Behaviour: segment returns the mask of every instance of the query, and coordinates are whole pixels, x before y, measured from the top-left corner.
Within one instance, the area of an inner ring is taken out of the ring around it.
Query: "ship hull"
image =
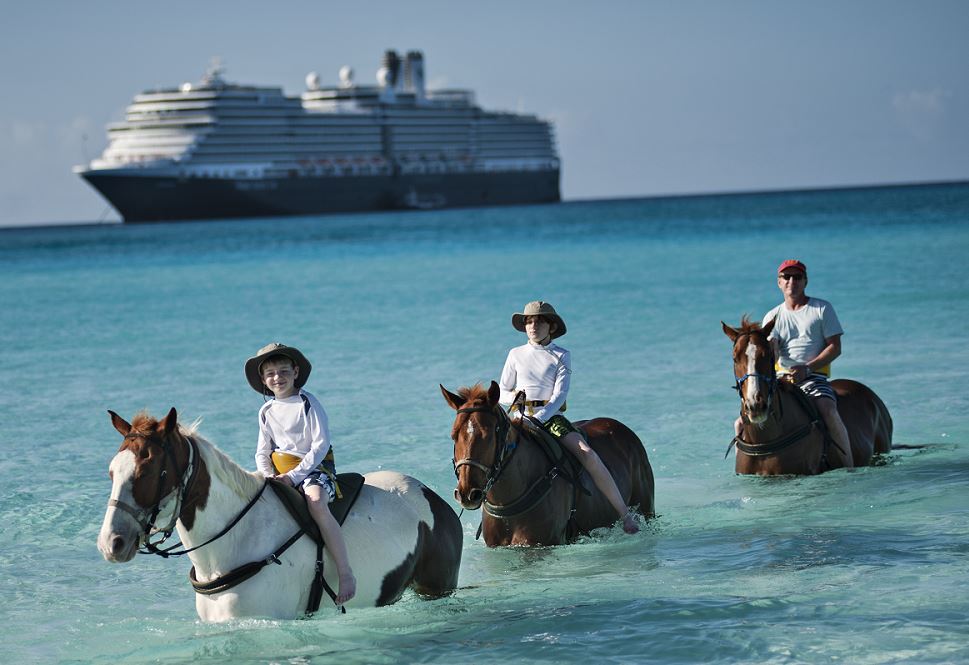
[[[275,179],[182,178],[173,176],[124,173],[88,170],[80,174],[115,207],[125,222],[147,222],[204,219],[302,215],[359,211],[483,206],[557,202],[560,198],[558,170],[515,172],[346,176],[299,176]]]

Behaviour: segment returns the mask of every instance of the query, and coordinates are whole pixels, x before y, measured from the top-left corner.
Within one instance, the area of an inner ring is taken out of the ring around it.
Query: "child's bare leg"
[[[322,488],[317,485],[310,485],[305,488],[309,509],[321,532],[325,545],[336,565],[339,578],[339,584],[336,601],[336,605],[341,605],[353,598],[356,592],[356,581],[349,564],[347,548],[339,525],[331,513]]]
[[[613,506],[619,515],[623,523],[623,529],[628,533],[635,533],[639,531],[639,527],[625,503],[613,478],[595,451],[591,449],[582,437],[577,432],[570,432],[561,438],[561,442],[579,459],[592,478],[596,486]]]

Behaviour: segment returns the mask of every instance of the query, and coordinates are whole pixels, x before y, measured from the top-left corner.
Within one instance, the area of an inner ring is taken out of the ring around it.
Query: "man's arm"
[[[825,339],[825,348],[813,359],[805,365],[798,365],[792,368],[793,378],[795,382],[803,381],[810,374],[828,365],[840,356],[842,351],[841,338],[841,333]]]

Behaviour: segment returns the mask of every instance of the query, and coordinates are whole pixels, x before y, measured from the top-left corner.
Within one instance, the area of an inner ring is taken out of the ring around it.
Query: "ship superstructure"
[[[393,51],[386,51],[375,85],[357,85],[350,67],[341,68],[339,85],[323,88],[316,73],[306,75],[307,90],[299,97],[286,96],[281,89],[228,83],[217,63],[199,83],[139,93],[127,108],[125,120],[108,126],[109,143],[101,157],[75,170],[110,201],[126,221],[142,221],[307,214],[337,211],[550,202],[559,200],[559,162],[551,124],[532,115],[481,110],[468,90],[426,90],[424,82],[423,54],[413,50],[401,58]]]

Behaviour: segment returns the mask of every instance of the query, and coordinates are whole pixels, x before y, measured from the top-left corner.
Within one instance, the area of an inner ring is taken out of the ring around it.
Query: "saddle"
[[[551,465],[559,469],[564,478],[586,493],[591,494],[587,486],[588,474],[583,473],[584,469],[579,460],[539,423],[532,418],[526,417],[522,419],[523,429],[539,446],[548,459]],[[585,432],[580,426],[576,425],[583,437],[587,439]]]
[[[284,483],[269,478],[270,485],[296,523],[300,527],[318,544],[324,544],[318,527],[309,512],[304,495],[298,490]],[[336,479],[341,491],[337,498],[329,504],[330,511],[339,524],[343,524],[350,509],[357,499],[364,482],[363,476],[357,473],[339,473]]]
[[[335,604],[337,595],[323,578],[323,554],[324,542],[317,525],[309,513],[304,495],[294,488],[281,482],[267,478],[266,483],[281,501],[298,526],[297,532],[265,559],[245,564],[207,582],[199,582],[196,577],[194,565],[190,571],[189,577],[196,594],[209,595],[226,591],[257,574],[262,568],[272,563],[280,563],[279,557],[305,533],[313,539],[317,546],[316,569],[305,612],[310,615],[319,609],[324,589]],[[364,477],[356,473],[343,473],[336,477],[342,488],[342,497],[331,503],[330,508],[338,523],[342,525],[350,509],[356,500],[364,483]]]

